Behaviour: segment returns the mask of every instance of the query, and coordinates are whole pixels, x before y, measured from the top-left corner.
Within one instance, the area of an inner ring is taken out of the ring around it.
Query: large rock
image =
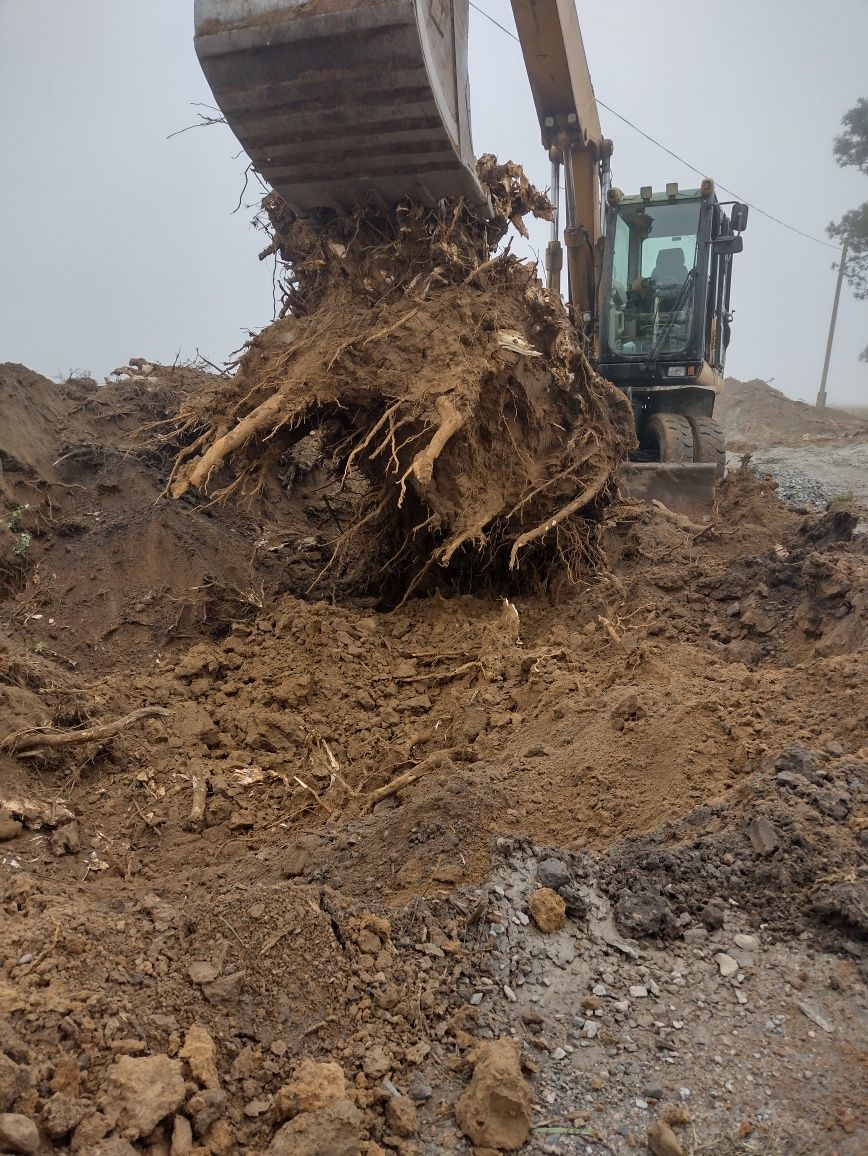
[[[631,936],[646,937],[666,934],[675,928],[676,922],[671,907],[665,898],[658,893],[647,891],[633,892],[626,889],[620,896],[614,908],[615,919],[620,929]]]
[[[303,1112],[281,1128],[274,1136],[267,1151],[269,1156],[360,1156],[361,1150],[360,1136],[362,1119],[361,1114],[351,1101],[343,1099],[315,1111]]]
[[[530,1087],[520,1071],[518,1045],[507,1037],[480,1044],[472,1080],[456,1105],[455,1112],[458,1123],[462,1130],[477,1147],[511,1150],[519,1149],[530,1133],[532,1117]]]
[[[565,924],[566,905],[564,899],[549,887],[541,887],[534,891],[528,902],[528,911],[538,928],[546,934],[563,928]]]
[[[185,1099],[185,1088],[181,1062],[162,1054],[154,1056],[137,1058],[126,1056],[119,1056],[110,1068],[101,1088],[100,1099],[101,1106],[106,1115],[115,1120],[125,1139],[133,1140],[150,1133],[159,1122],[179,1108]]]
[[[571,875],[569,869],[561,860],[554,858],[548,858],[538,863],[537,874],[539,886],[558,891],[571,882]]]
[[[0,1118],[0,1151],[30,1155],[39,1149],[39,1134],[35,1124],[25,1116],[13,1113],[1,1113]]]

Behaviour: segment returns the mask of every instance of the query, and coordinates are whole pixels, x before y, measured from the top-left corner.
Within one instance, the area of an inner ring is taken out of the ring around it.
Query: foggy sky
[[[246,160],[226,127],[200,129],[166,139],[196,118],[192,103],[213,101],[192,48],[192,0],[0,0],[0,360],[20,361],[50,376],[86,369],[100,377],[135,354],[167,362],[201,353],[219,362],[273,316],[271,269],[256,262],[264,238],[251,227],[252,207],[236,212]],[[579,0],[578,8],[597,97],[744,198],[821,239],[827,223],[868,198],[868,180],[834,165],[831,149],[843,113],[868,93],[868,4],[863,0],[733,0],[717,6],[689,0],[620,0],[603,4]],[[792,396],[815,399],[835,284],[834,251],[803,239],[752,211],[743,253],[735,258],[733,335],[726,372],[739,378],[764,377]],[[474,12],[471,25],[471,90],[475,149],[518,160],[544,188],[549,174],[518,44]],[[692,188],[700,179],[601,108],[603,131],[615,141],[614,182],[627,193],[673,180]],[[868,402],[868,365],[857,360],[868,341],[868,306],[845,289],[828,386],[830,402]],[[479,5],[512,29],[508,0],[479,0]],[[546,226],[535,227],[531,241],[540,253],[547,239]]]

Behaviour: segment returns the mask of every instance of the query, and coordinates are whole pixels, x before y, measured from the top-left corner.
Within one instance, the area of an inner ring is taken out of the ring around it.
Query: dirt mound
[[[724,430],[729,448],[741,452],[747,449],[778,445],[796,445],[808,441],[868,436],[868,421],[846,411],[827,408],[821,411],[804,402],[794,400],[759,379],[743,382],[729,378],[715,406],[715,416]]]
[[[615,906],[615,917],[626,934],[681,935],[688,914],[694,923],[712,929],[721,926],[724,908],[734,903],[778,935],[800,935],[808,926],[828,942],[868,939],[868,880],[860,869],[864,861],[865,806],[868,801],[868,758],[832,756],[828,751],[808,751],[797,745],[766,761],[763,768],[726,797],[699,807],[682,819],[612,849],[595,868]]]
[[[281,589],[305,592],[328,559],[349,502],[317,467],[317,455],[305,441],[288,457],[280,477],[273,479],[254,511],[237,500],[201,510],[191,498],[176,502],[165,498],[165,489],[180,442],[155,441],[154,430],[164,429],[191,396],[211,390],[216,375],[187,366],[160,366],[137,359],[105,385],[81,379],[56,384],[18,365],[0,365],[0,399],[5,417],[0,432],[0,592],[20,595],[17,618],[26,625],[27,646],[69,665],[100,671],[115,661],[150,664],[160,650],[204,634],[222,635],[232,622],[258,615],[269,595]]]
[[[511,222],[522,231],[526,212],[548,217],[552,208],[517,167],[483,157],[479,173],[490,193],[494,215],[485,222],[461,199],[429,209],[409,202],[388,215],[369,208],[347,215],[298,220],[273,193],[265,202],[276,235],[272,248],[289,267],[285,316],[253,340],[234,377],[187,401],[179,427],[186,440],[169,487],[176,496],[195,488],[221,498],[236,492],[256,493],[295,441],[316,432],[322,457],[343,481],[358,475],[364,483],[357,516],[339,540],[332,563],[340,572],[345,555],[365,559],[364,587],[406,595],[435,568],[449,569],[465,587],[478,589],[520,566],[545,578],[558,565],[572,573],[595,554],[594,528],[615,492],[614,471],[634,442],[633,421],[624,395],[594,373],[562,303],[539,284],[534,267],[497,248]]]
[[[0,434],[7,516],[27,505],[26,561],[0,605],[0,1109],[57,1151],[186,1151],[318,1151],[327,1138],[363,1154],[463,1151],[454,1108],[471,1076],[480,1041],[507,1035],[526,1044],[519,1060],[535,1104],[569,1105],[583,1134],[642,1096],[660,1052],[666,1006],[625,1011],[630,989],[669,982],[677,964],[642,953],[683,951],[699,985],[716,984],[721,935],[802,935],[836,952],[835,978],[862,952],[866,541],[846,511],[802,519],[779,503],[772,488],[734,475],[721,486],[716,516],[705,526],[643,506],[609,507],[597,539],[604,565],[573,586],[504,599],[441,593],[384,612],[371,600],[315,601],[305,596],[354,502],[322,463],[321,442],[302,440],[247,509],[240,489],[219,505],[163,496],[180,444],[152,440],[192,394],[215,387],[214,376],[141,363],[112,385],[52,384],[15,366],[0,372],[17,417]],[[539,862],[514,902],[502,872],[510,847]],[[559,892],[565,908],[541,930],[529,900],[542,887]],[[665,992],[679,1022],[695,1015],[675,986]],[[586,1101],[604,1068],[619,1091]],[[850,1126],[825,1089],[828,1115]],[[691,1107],[703,1127],[709,1116],[696,1095]],[[810,1043],[795,1036],[801,1072]],[[625,937],[650,934],[653,949]],[[722,909],[724,929],[706,928]]]

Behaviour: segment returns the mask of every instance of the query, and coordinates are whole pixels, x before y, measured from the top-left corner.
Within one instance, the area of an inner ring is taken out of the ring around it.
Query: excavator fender
[[[471,136],[467,55],[469,0],[194,0],[195,50],[219,108],[260,174],[299,215],[328,206],[342,212],[361,202],[389,208],[408,195],[430,205],[443,197],[464,195],[486,216],[488,200],[477,176]]]

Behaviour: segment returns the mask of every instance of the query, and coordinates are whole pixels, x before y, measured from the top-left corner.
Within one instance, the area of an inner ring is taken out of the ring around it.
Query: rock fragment
[[[56,1093],[47,1100],[42,1110],[42,1123],[45,1130],[53,1140],[58,1141],[72,1132],[83,1119],[88,1109],[88,1102],[78,1100],[61,1093]]]
[[[366,1075],[372,1079],[377,1080],[381,1079],[392,1070],[393,1063],[391,1058],[382,1047],[376,1046],[367,1050],[362,1065]]]
[[[537,926],[543,933],[549,933],[563,928],[566,921],[566,905],[562,897],[549,887],[542,887],[534,891],[527,903],[527,910]]]
[[[349,1100],[343,1099],[316,1111],[304,1112],[282,1126],[272,1139],[267,1151],[270,1156],[360,1156],[361,1150],[360,1132],[362,1120],[361,1113]]]
[[[401,1095],[392,1097],[387,1101],[385,1111],[386,1122],[391,1131],[396,1135],[402,1138],[408,1138],[414,1135],[418,1130],[418,1121],[416,1108],[412,1099],[408,1096]]]
[[[67,854],[77,854],[81,848],[79,829],[77,821],[72,821],[64,826],[57,828],[53,833],[50,839],[50,848],[53,854],[58,857]]]
[[[303,875],[308,863],[308,852],[306,848],[299,846],[288,850],[284,855],[280,863],[281,874],[286,878],[296,878]]]
[[[226,1104],[227,1096],[225,1092],[219,1089],[206,1089],[193,1095],[187,1102],[186,1112],[192,1119],[193,1130],[197,1137],[204,1138],[206,1133],[222,1114]]]
[[[220,1085],[216,1065],[216,1044],[209,1032],[200,1024],[196,1023],[191,1026],[186,1035],[184,1045],[179,1054],[186,1061],[193,1079],[206,1089],[215,1089]]]
[[[683,1156],[683,1149],[681,1144],[674,1132],[664,1120],[657,1120],[648,1128],[647,1141],[650,1151],[656,1156]]]
[[[711,930],[716,930],[722,928],[724,924],[724,911],[718,902],[708,902],[699,913],[699,917],[706,929]]]
[[[714,957],[719,969],[720,975],[724,978],[728,978],[735,975],[739,969],[739,965],[737,961],[726,953],[718,952]]]
[[[5,807],[0,810],[0,842],[10,841],[18,836],[23,829],[23,824],[14,818],[12,813]]]
[[[853,881],[842,881],[818,886],[811,896],[810,902],[814,911],[831,920],[840,920],[849,925],[863,937],[868,937],[868,879],[858,878]]]
[[[26,1154],[35,1153],[39,1147],[39,1134],[35,1124],[25,1116],[15,1113],[1,1113],[0,1118],[0,1149],[7,1152]]]
[[[752,846],[756,853],[764,856],[772,854],[779,846],[779,840],[775,829],[767,819],[761,816],[749,824],[746,830]]]
[[[537,875],[539,886],[557,891],[571,882],[571,876],[569,870],[561,860],[554,858],[547,858],[539,863],[537,870]]]
[[[137,1058],[126,1056],[119,1056],[106,1074],[100,1093],[100,1104],[106,1115],[115,1120],[125,1139],[134,1140],[151,1132],[161,1120],[178,1109],[184,1101],[185,1091],[181,1062],[162,1054]]]
[[[278,1091],[275,1098],[275,1105],[279,1119],[285,1120],[301,1113],[317,1111],[347,1097],[345,1075],[340,1065],[334,1062],[319,1062],[305,1057],[301,1062],[290,1082]]]
[[[86,1151],[88,1156],[140,1156],[136,1149],[127,1141],[117,1135],[103,1139]]]
[[[456,1104],[455,1115],[460,1128],[477,1147],[511,1150],[519,1148],[528,1138],[532,1121],[530,1088],[520,1069],[518,1045],[507,1037],[480,1044],[471,1082]]]
[[[184,1116],[179,1114],[174,1117],[170,1151],[170,1156],[189,1156],[193,1146],[193,1138],[191,1122]]]
[[[30,1087],[30,1076],[28,1068],[18,1065],[0,1051],[0,1111],[5,1111]]]
[[[831,1034],[834,1030],[834,1025],[816,1002],[812,1000],[805,999],[797,1001],[797,1006],[805,1016],[824,1031]]]

